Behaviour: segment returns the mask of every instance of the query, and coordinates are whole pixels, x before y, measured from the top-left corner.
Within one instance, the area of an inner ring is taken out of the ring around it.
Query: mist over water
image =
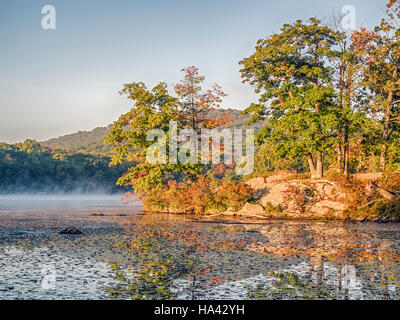
[[[83,194],[76,193],[72,194],[59,193],[61,194],[16,194],[0,195],[0,210],[44,210],[59,209],[88,210],[112,208],[133,207],[139,207],[140,203],[132,201],[127,204],[120,198],[124,195],[122,193],[110,194],[103,193]]]

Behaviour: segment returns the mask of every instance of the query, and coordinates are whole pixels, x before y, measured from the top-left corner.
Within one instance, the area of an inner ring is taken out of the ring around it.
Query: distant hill
[[[111,126],[106,127],[99,127],[89,131],[81,131],[45,141],[41,142],[41,145],[49,147],[53,149],[61,149],[69,151],[86,153],[100,155],[106,155],[110,154],[111,148],[110,146],[104,144],[104,138],[108,133]],[[228,113],[230,120],[225,126],[235,128],[244,128],[246,123],[251,118],[247,115],[242,115],[240,110],[234,109],[212,109],[209,113],[207,117],[211,119],[224,119]],[[258,130],[262,127],[263,123],[256,123],[250,127],[252,127]]]
[[[40,141],[41,145],[50,147],[53,149],[61,149],[69,151],[86,153],[93,154],[101,154],[99,155],[109,154],[111,150],[110,146],[105,144],[103,139],[108,133],[108,127],[99,127],[89,131],[81,131],[45,141],[41,142]]]

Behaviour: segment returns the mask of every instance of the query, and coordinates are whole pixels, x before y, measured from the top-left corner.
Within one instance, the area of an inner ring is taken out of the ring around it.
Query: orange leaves
[[[387,8],[391,8],[397,1],[398,0],[389,0],[389,4],[388,2],[386,5]]]
[[[195,66],[191,66],[187,67],[180,70],[185,73],[185,78],[196,77],[199,75],[198,71],[199,69]]]
[[[222,89],[218,84],[214,84],[212,88],[203,92],[201,86],[206,77],[199,75],[199,71],[197,67],[193,66],[188,67],[180,70],[185,73],[184,79],[174,86],[174,89],[179,99],[181,108],[180,117],[182,124],[186,127],[191,127],[194,129],[214,127],[219,124],[212,123],[205,118],[205,115],[209,109],[219,107],[219,103],[222,101],[222,97],[226,96]]]
[[[229,207],[233,207],[239,210],[251,196],[251,190],[245,184],[236,181],[224,182],[220,180],[225,174],[225,170],[232,167],[226,167],[222,164],[214,167],[213,175],[219,179],[210,179],[208,176],[200,175],[197,177],[197,181],[188,183],[171,180],[168,181],[165,189],[153,193],[148,196],[145,202],[150,206],[153,202],[163,206],[162,211],[168,208],[174,212],[197,214],[221,212],[225,210]]]
[[[212,119],[214,120],[208,119],[204,119],[202,120],[203,124],[203,127],[209,129],[215,128],[219,126],[222,126],[226,124],[223,120],[217,119]]]
[[[366,54],[369,50],[373,48],[373,41],[377,38],[377,34],[375,32],[366,30],[365,28],[361,28],[360,31],[354,31],[351,36],[354,47],[354,50],[357,55],[361,57],[362,56]],[[370,60],[374,58],[370,56]]]

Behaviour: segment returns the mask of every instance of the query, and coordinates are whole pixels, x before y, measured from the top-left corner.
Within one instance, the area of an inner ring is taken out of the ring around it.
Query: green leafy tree
[[[196,130],[206,127],[210,127],[212,123],[218,123],[218,121],[211,121],[204,116],[207,111],[218,105],[222,95],[220,88],[216,87],[201,95],[201,84],[205,78],[199,75],[196,67],[190,67],[182,70],[186,73],[184,80],[175,86],[176,96],[169,94],[166,83],[160,83],[150,91],[142,82],[125,84],[121,93],[134,102],[133,106],[130,111],[122,115],[113,125],[105,141],[113,146],[113,155],[111,166],[127,160],[139,160],[140,164],[129,169],[127,173],[118,180],[118,184],[134,187],[135,193],[143,200],[149,195],[168,188],[168,180],[190,182],[196,180],[198,174],[204,170],[205,165],[194,162],[183,163],[170,159],[170,153],[169,144],[170,130],[175,130],[170,125],[173,120],[179,129],[191,127]],[[151,129],[161,129],[165,136],[157,136],[157,142],[165,138],[166,148],[165,161],[153,164],[145,160],[150,148],[155,142],[146,138]],[[175,137],[176,133],[171,131],[171,137]]]
[[[115,183],[119,177],[123,174],[132,163],[126,163],[110,168],[108,164],[112,160],[108,157],[98,157],[86,154],[69,154],[64,151],[50,151],[39,149],[35,152],[30,148],[26,151],[21,151],[21,143],[18,147],[4,144],[0,146],[0,193],[33,192],[69,192],[73,191],[88,192],[114,192],[127,190],[124,188],[116,187]]]
[[[28,153],[41,152],[42,148],[40,144],[35,140],[28,139],[24,141],[20,147],[20,150]]]
[[[354,39],[351,33],[346,33],[341,31],[340,20],[334,16],[333,24],[334,30],[338,33],[337,42],[338,40],[337,53],[333,62],[333,82],[336,93],[336,103],[338,107],[339,115],[340,120],[336,129],[336,136],[337,140],[336,149],[336,167],[337,171],[346,175],[349,175],[350,144],[362,144],[369,149],[368,143],[373,135],[371,133],[375,123],[369,116],[365,109],[368,100],[369,94],[362,82],[362,63],[359,58],[356,51],[357,44],[353,42]]]
[[[339,125],[339,112],[335,99],[336,95],[332,82],[332,60],[336,58],[338,54],[335,48],[341,35],[327,27],[321,25],[320,21],[312,17],[307,24],[299,20],[292,24],[285,24],[279,33],[258,41],[254,54],[240,62],[243,67],[241,71],[244,82],[248,82],[255,87],[256,93],[260,93],[259,103],[248,106],[245,112],[253,115],[250,122],[268,118],[268,125],[262,129],[258,136],[260,144],[270,138],[274,142],[281,157],[289,157],[294,158],[300,155],[307,157],[312,178],[320,178],[323,174],[323,163],[324,153],[330,152],[336,138],[336,130]],[[316,167],[313,159],[316,154]]]

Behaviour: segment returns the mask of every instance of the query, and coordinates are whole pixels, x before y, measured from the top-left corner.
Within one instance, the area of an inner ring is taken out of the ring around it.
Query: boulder
[[[336,184],[328,181],[324,182],[319,182],[312,184],[312,188],[316,190],[321,198],[321,199],[326,200],[330,199],[339,200],[344,200],[347,198],[347,194]]]
[[[244,183],[246,184],[246,185],[255,190],[263,189],[267,187],[265,180],[266,179],[262,177],[259,177],[251,179]]]
[[[195,208],[192,206],[188,207],[184,209],[183,208],[183,213],[188,214],[194,214],[195,212]]]
[[[82,232],[74,226],[69,226],[71,227],[68,227],[64,229],[59,232],[61,234],[82,234]]]
[[[238,214],[237,210],[236,209],[232,207],[228,207],[228,208],[225,212],[221,213],[221,215],[232,216],[234,216]]]
[[[245,215],[259,215],[264,214],[264,209],[261,205],[257,204],[252,204],[247,202],[244,206],[238,213],[238,214]]]
[[[94,212],[89,215],[91,216],[104,216],[104,214],[99,212]]]
[[[338,201],[327,200],[323,200],[316,203],[310,208],[310,212],[312,212],[322,216],[324,216],[332,212],[336,212],[341,213],[347,209],[348,207],[345,203]]]
[[[372,173],[358,173],[353,175],[354,178],[362,182],[373,181],[377,181],[383,178],[383,173],[381,172],[376,173],[370,172]]]
[[[271,186],[276,183],[280,182],[286,178],[287,178],[289,174],[274,174],[276,175],[272,175],[266,178],[265,179],[265,183],[269,186]]]
[[[304,202],[308,201],[307,200],[307,191],[310,187],[298,182],[293,181],[289,182],[284,182],[278,183],[274,185],[269,189],[268,193],[261,198],[260,202],[262,206],[266,206],[269,203],[274,206],[280,206],[283,208],[287,208],[290,210],[297,210],[295,203],[294,205],[295,200],[287,199],[288,195],[287,196],[287,191],[290,186],[294,186],[298,188],[301,194],[304,198]]]

